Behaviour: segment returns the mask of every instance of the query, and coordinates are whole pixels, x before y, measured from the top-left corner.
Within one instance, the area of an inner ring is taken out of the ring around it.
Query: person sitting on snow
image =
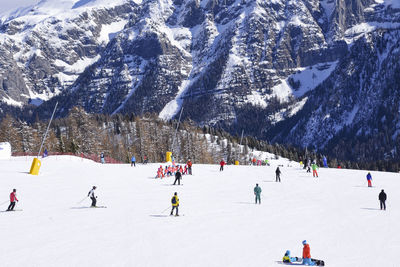
[[[283,262],[287,263],[291,263],[296,262],[299,260],[298,257],[290,257],[290,252],[291,251],[287,250],[283,258]]]

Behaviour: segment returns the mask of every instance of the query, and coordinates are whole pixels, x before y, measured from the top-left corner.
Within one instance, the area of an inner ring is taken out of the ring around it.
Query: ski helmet
[[[307,244],[307,242],[308,241],[304,240],[302,242],[303,245]]]

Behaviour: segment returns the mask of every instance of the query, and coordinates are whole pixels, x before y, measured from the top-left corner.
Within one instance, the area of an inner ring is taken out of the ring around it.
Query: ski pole
[[[160,213],[163,213],[169,209],[171,207],[169,206]]]
[[[82,203],[82,202],[88,198],[88,196],[86,196],[86,197],[77,203],[78,204]]]

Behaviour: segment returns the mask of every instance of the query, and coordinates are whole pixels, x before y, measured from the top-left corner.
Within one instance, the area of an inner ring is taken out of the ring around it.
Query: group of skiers
[[[249,160],[251,164],[251,165],[256,166],[261,166],[265,165],[270,166],[269,160],[267,159],[263,160],[257,159],[254,157],[252,158],[249,159]]]
[[[156,178],[162,178],[171,176],[175,176],[177,172],[180,172],[181,175],[188,175],[186,174],[192,175],[192,163],[190,159],[189,159],[183,168],[182,165],[175,165],[175,162],[172,163],[172,165],[165,166],[165,168],[163,168],[162,165],[157,169],[157,173],[155,177]]]

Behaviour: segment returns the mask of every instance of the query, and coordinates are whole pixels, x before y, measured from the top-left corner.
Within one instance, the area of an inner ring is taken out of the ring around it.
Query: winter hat
[[[302,242],[303,245],[307,244],[307,242],[308,241],[304,240]]]
[[[285,256],[290,256],[290,251],[288,249],[285,254]]]

